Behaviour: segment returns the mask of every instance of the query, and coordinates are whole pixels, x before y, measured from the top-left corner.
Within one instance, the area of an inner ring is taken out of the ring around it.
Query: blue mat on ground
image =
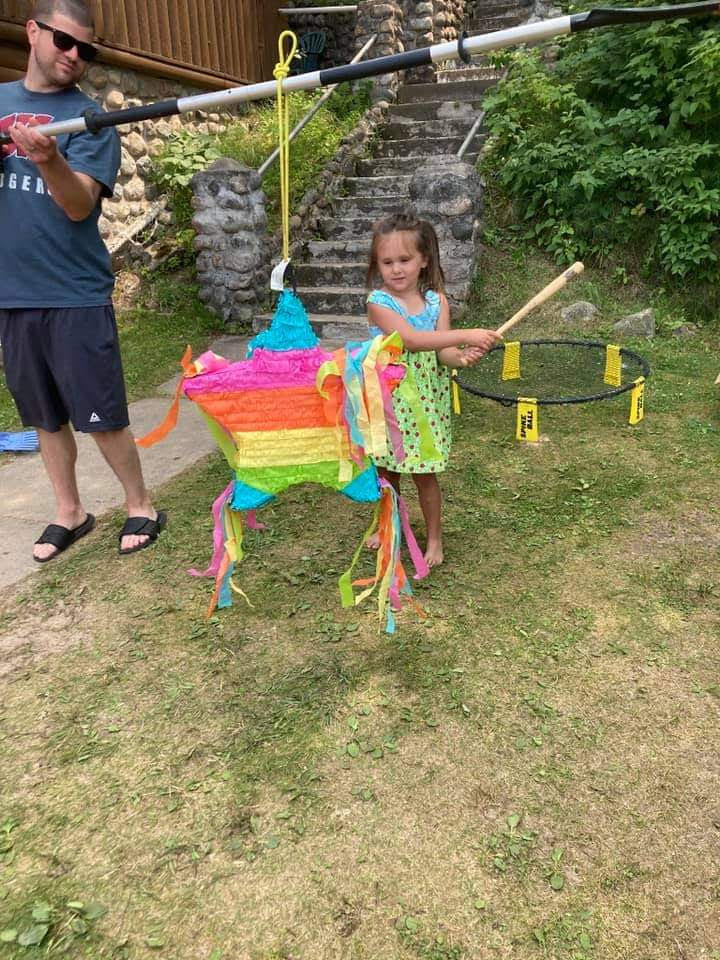
[[[0,452],[23,452],[28,451],[33,452],[39,450],[39,445],[38,436],[36,431],[26,431],[13,433],[9,432],[0,432]]]

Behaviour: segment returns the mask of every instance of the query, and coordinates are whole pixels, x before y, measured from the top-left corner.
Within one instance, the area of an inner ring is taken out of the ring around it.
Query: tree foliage
[[[635,28],[616,28],[582,33],[562,42],[556,64],[546,65],[537,50],[520,52],[512,56],[508,78],[487,99],[487,121],[491,135],[484,168],[517,203],[531,236],[562,261],[595,256],[601,259],[617,246],[630,246],[641,255],[648,272],[659,269],[681,280],[691,276],[704,280],[716,278],[720,239],[720,30],[706,21],[676,20]]]

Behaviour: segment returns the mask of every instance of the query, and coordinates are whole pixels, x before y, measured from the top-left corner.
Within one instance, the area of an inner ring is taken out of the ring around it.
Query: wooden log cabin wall
[[[277,56],[277,35],[288,23],[278,12],[281,3],[268,0],[119,0],[92,0],[97,35],[101,49],[99,62],[110,66],[131,68],[206,88],[219,88],[270,79]],[[23,73],[26,60],[24,24],[30,14],[31,0],[0,0],[0,81],[18,79]]]

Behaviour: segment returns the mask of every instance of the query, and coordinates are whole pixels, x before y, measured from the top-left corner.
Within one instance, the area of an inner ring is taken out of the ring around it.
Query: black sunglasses
[[[80,58],[86,62],[91,62],[96,58],[98,51],[96,47],[83,41],[79,41],[71,35],[63,31],[48,25],[38,20],[34,20],[35,24],[40,28],[52,33],[54,46],[61,51],[66,52],[76,47]]]

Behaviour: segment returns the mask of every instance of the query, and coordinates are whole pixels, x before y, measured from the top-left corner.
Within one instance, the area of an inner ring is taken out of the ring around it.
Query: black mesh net
[[[617,395],[631,389],[639,377],[648,377],[650,372],[648,364],[640,355],[626,348],[621,348],[613,363],[620,382],[606,382],[605,378],[608,353],[607,344],[601,342],[572,340],[529,340],[520,342],[518,362],[520,377],[502,380],[503,364],[511,366],[512,357],[506,343],[494,349],[475,366],[458,369],[458,383],[465,391],[506,404],[514,404],[520,396],[535,398],[539,404],[567,404],[587,402]]]

